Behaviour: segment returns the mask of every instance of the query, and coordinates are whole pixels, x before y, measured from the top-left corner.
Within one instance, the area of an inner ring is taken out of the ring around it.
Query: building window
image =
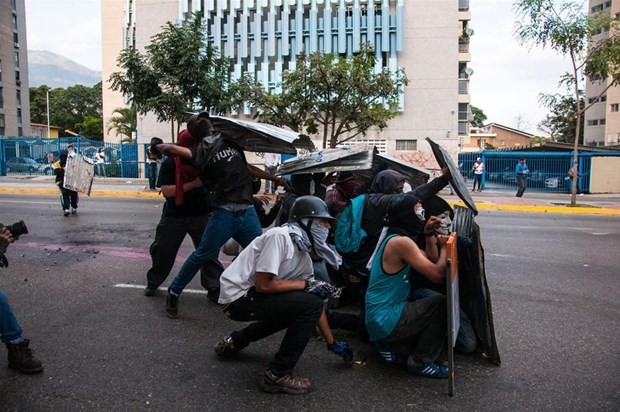
[[[17,17],[14,13],[12,16],[12,22],[14,31],[15,30],[17,30]]]
[[[593,6],[591,9],[591,13],[595,13],[603,10],[604,6],[603,4],[598,4],[600,5]]]
[[[14,52],[15,67],[17,68],[21,67],[19,65],[19,52],[17,51]]]
[[[599,126],[603,126],[606,125],[606,119],[599,119]]]
[[[23,136],[23,129],[22,127],[18,127],[18,136]]]
[[[593,119],[587,121],[587,126],[604,126],[606,123],[606,119]]]
[[[505,140],[501,140],[500,143],[501,146],[505,146]]]
[[[18,37],[18,33],[13,33],[13,39],[15,44],[18,45],[19,42]]]
[[[610,112],[618,112],[620,108],[620,105],[617,103],[613,104],[611,104],[610,107]]]
[[[21,94],[19,89],[17,90],[16,91],[16,104],[17,106],[21,106]]]
[[[18,124],[21,124],[22,122],[22,112],[21,108],[18,108],[17,111],[17,118]]]
[[[417,140],[396,140],[396,150],[399,151],[413,151],[417,150]]]
[[[612,2],[613,1],[609,0],[605,2],[604,5],[605,8],[610,8],[612,4]]]
[[[594,103],[605,102],[607,101],[607,96],[605,95],[601,96],[598,99],[595,97],[588,98],[588,104]]]

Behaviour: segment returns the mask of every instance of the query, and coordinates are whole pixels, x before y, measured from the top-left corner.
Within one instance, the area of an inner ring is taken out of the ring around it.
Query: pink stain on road
[[[116,246],[87,245],[46,244],[33,242],[16,242],[11,247],[23,247],[51,251],[60,251],[66,253],[89,253],[131,259],[136,259],[151,260],[150,254],[144,249]],[[182,263],[187,259],[188,255],[178,253],[175,262]],[[220,258],[220,262],[226,267],[231,263],[230,257],[223,255],[219,257],[226,256],[224,259]]]

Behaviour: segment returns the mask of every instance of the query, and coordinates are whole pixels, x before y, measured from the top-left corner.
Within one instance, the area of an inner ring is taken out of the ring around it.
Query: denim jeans
[[[232,333],[231,336],[236,348],[241,349],[256,341],[260,340],[286,328],[285,334],[279,349],[270,362],[269,369],[275,375],[279,376],[294,368],[313,334],[323,309],[323,301],[317,296],[301,291],[265,294],[257,292],[253,287],[245,296],[231,303],[225,310],[230,318],[237,321],[255,321],[243,329]]]
[[[170,286],[170,290],[179,295],[182,291],[191,281],[200,268],[212,258],[216,258],[219,254],[220,249],[231,237],[235,240],[244,248],[263,233],[254,206],[248,208],[240,211],[233,212],[219,207],[214,210],[204,231],[200,243],[194,252],[188,257]]]
[[[156,187],[157,171],[157,163],[155,162],[151,162],[153,163],[148,163],[148,170],[149,188],[151,189],[155,189]]]
[[[464,311],[459,308],[460,327],[458,333],[455,347],[459,352],[466,353],[474,352],[477,348],[477,338],[470,319]],[[413,300],[421,299],[430,296],[437,295],[441,295],[440,293],[426,288],[415,289],[412,296]]]
[[[104,163],[97,163],[95,164],[96,170],[96,174],[102,177],[106,177]]]
[[[12,341],[21,338],[22,330],[14,315],[5,293],[0,289],[0,339],[3,343],[8,344]]]
[[[157,227],[155,238],[149,249],[152,261],[152,266],[147,273],[147,286],[152,289],[157,289],[167,278],[174,265],[178,251],[186,236],[189,235],[195,247],[200,244],[204,230],[208,222],[208,215],[202,215],[183,217],[174,217],[170,216],[162,217]],[[201,283],[203,287],[208,288],[219,287],[219,277],[224,270],[221,264],[215,256],[201,267]]]
[[[478,186],[478,190],[481,190],[482,174],[474,174],[474,181],[472,190],[474,191],[476,190],[476,186]]]

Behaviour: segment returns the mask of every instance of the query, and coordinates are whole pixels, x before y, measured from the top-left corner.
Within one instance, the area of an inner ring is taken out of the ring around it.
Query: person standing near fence
[[[485,170],[485,166],[480,157],[478,157],[473,165],[472,170],[474,173],[474,181],[472,191],[476,191],[476,184],[478,187],[478,191],[479,193],[482,189],[481,190],[482,177]]]
[[[146,157],[147,170],[149,182],[149,190],[156,190],[156,183],[158,171],[158,167],[161,162],[162,158],[161,154],[157,154],[153,153],[147,148]]]
[[[59,188],[61,194],[60,198],[64,216],[66,217],[72,214],[77,214],[77,210],[79,199],[78,192],[68,189],[64,187],[65,169],[68,156],[69,156],[68,151],[64,150],[60,154],[60,158],[53,166],[55,177],[55,183]]]
[[[516,178],[518,186],[518,190],[515,197],[522,197],[523,194],[526,188],[527,180],[527,174],[529,173],[529,169],[524,158],[520,157],[515,169],[516,174]]]
[[[105,154],[103,150],[104,149],[100,147],[95,155],[95,163],[97,174],[102,177],[106,177],[105,168]]]
[[[270,175],[274,175],[276,170],[280,163],[280,155],[275,153],[265,153],[264,158],[264,171]],[[265,180],[265,188],[264,193],[266,194],[268,193],[275,194],[276,190],[276,186],[275,183],[269,180]]]

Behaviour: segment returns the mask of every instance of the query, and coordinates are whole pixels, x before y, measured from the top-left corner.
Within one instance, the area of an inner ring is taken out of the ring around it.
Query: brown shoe
[[[313,386],[311,382],[308,378],[303,378],[296,375],[294,371],[290,371],[281,376],[278,377],[268,370],[262,374],[259,380],[259,385],[262,390],[268,393],[306,394],[313,390]]]
[[[29,347],[29,339],[24,339],[23,341],[17,344],[8,344],[8,358],[9,368],[16,369],[23,373],[29,374],[36,373],[43,371],[42,361],[33,356],[33,352]]]

